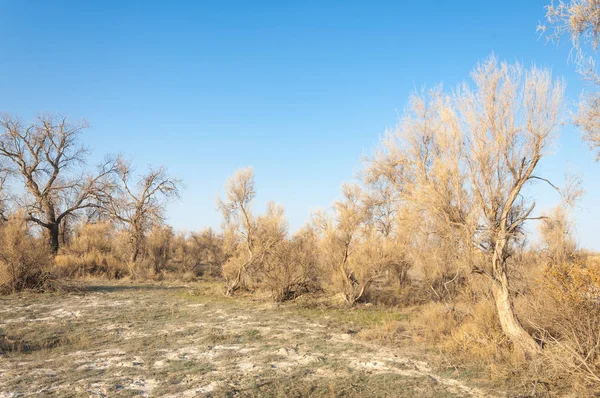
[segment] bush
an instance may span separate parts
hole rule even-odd
[[[0,294],[14,293],[26,289],[35,289],[44,290],[50,287],[52,279],[48,271],[52,259],[46,243],[32,235],[24,221],[14,218],[3,224],[0,228]]]
[[[282,240],[269,255],[265,256],[258,269],[259,279],[259,286],[270,292],[273,300],[279,302],[293,299],[302,294],[319,290],[319,285],[317,279],[317,241],[311,230],[305,229],[300,231],[290,240]]]
[[[438,343],[449,337],[452,331],[456,328],[458,323],[454,310],[440,303],[433,303],[433,302],[423,306],[414,326],[417,339],[423,339],[432,343]]]
[[[129,274],[131,269],[128,265],[127,239],[124,233],[116,230],[111,223],[85,223],[77,226],[74,236],[68,247],[62,249],[60,253],[54,258],[54,271],[62,277],[69,278],[89,276],[102,276],[111,279],[119,279]]]
[[[153,274],[156,275],[160,274],[167,268],[171,255],[171,243],[174,237],[173,230],[169,227],[155,226],[151,231],[147,238],[146,246],[147,258],[152,268]]]
[[[130,271],[126,263],[119,258],[109,253],[102,253],[93,249],[89,252],[81,255],[69,254],[60,254],[55,257],[54,262],[54,272],[64,278],[72,278],[90,276],[101,276],[110,279],[119,279],[129,275]]]
[[[555,370],[577,378],[584,382],[600,383],[600,266],[577,262],[572,264],[554,265],[548,268],[544,281],[547,286],[540,286],[545,289],[545,294],[538,296],[538,307],[544,306],[544,311],[538,311],[538,315],[532,319],[540,334],[545,347],[544,354],[549,363]]]

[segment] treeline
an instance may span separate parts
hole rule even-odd
[[[405,115],[394,131],[388,132],[371,158],[367,159],[357,184],[344,185],[341,199],[328,211],[315,213],[309,223],[290,238],[282,208],[270,203],[264,213],[256,215],[251,205],[255,192],[252,169],[239,170],[226,184],[225,198],[218,202],[224,216],[224,239],[229,255],[223,267],[227,295],[241,289],[269,291],[274,300],[286,300],[307,292],[325,291],[338,294],[348,306],[367,301],[396,305],[421,305],[420,323],[423,336],[466,362],[478,361],[497,372],[500,365],[507,378],[518,374],[540,388],[548,387],[558,380],[597,384],[600,380],[600,257],[577,248],[569,217],[570,210],[583,191],[579,179],[567,176],[563,188],[544,177],[539,167],[565,119],[563,82],[552,78],[549,70],[508,64],[491,57],[471,71],[473,83],[448,92],[439,87],[413,95]],[[525,189],[532,183],[549,184],[555,191],[562,204],[548,214],[534,214],[535,203]],[[529,243],[525,224],[538,221],[540,243]]]

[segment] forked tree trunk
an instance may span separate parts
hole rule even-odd
[[[367,289],[371,282],[369,279],[366,283],[360,283],[353,278],[352,273],[348,274],[344,268],[342,274],[344,286],[344,296],[347,306],[353,306],[363,298]]]
[[[351,274],[348,273],[343,263],[338,267],[339,274],[342,280],[344,297],[345,301],[348,306],[352,306],[356,303],[357,299],[353,281],[352,282]]]
[[[135,242],[134,240],[134,245],[133,250],[131,256],[131,261],[132,263],[136,263],[140,252],[139,245],[136,240]]]
[[[250,258],[244,263],[239,267],[234,280],[227,284],[226,289],[225,296],[231,296],[241,287],[242,277],[246,271],[247,267],[251,265],[253,261],[254,257],[250,250]]]
[[[236,277],[232,282],[227,285],[225,295],[228,296],[233,296],[233,295],[239,288],[241,283],[242,269],[243,268],[240,268],[237,273]]]

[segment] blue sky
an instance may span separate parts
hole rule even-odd
[[[555,75],[567,79],[569,100],[575,102],[583,85],[567,61],[568,46],[547,45],[537,37],[536,26],[543,19],[546,0],[510,1],[331,2],[321,1],[284,2],[188,1],[52,1],[0,0],[0,110],[31,120],[38,112],[59,113],[76,119],[85,117],[93,127],[82,138],[94,151],[89,162],[96,163],[105,153],[122,153],[132,158],[141,171],[148,165],[164,165],[187,184],[181,201],[169,205],[169,220],[177,229],[192,230],[221,224],[214,202],[228,176],[241,166],[254,166],[258,192],[257,211],[271,199],[285,206],[292,230],[306,222],[311,209],[327,207],[338,197],[341,183],[351,179],[360,167],[360,158],[369,154],[386,128],[394,126],[412,90],[442,82],[449,87],[468,79],[472,66],[493,52],[502,59],[551,67]],[[597,233],[600,219],[600,168],[574,128],[565,126],[554,153],[542,166],[546,175],[561,183],[565,166],[583,176],[587,193],[576,212],[578,239],[583,247],[600,249]],[[559,201],[552,191],[540,185],[529,190],[542,210]]]

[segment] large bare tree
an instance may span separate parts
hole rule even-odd
[[[24,183],[26,194],[18,200],[17,206],[24,208],[27,221],[34,223],[46,230],[51,251],[57,253],[60,242],[59,238],[61,224],[66,217],[74,214],[80,210],[96,206],[95,198],[106,189],[108,178],[113,171],[113,162],[108,158],[96,173],[87,172],[83,168],[88,150],[78,143],[78,137],[87,126],[86,122],[71,123],[64,117],[41,116],[33,123],[25,126],[20,119],[4,114],[0,119],[0,127],[3,131],[0,137],[0,154],[12,175],[17,177]]]
[[[474,87],[463,85],[452,95],[445,94],[441,88],[413,97],[406,116],[399,125],[398,130],[389,136],[371,161],[367,172],[368,182],[384,180],[396,189],[401,202],[421,218],[424,225],[430,224],[438,227],[431,233],[457,240],[456,250],[460,250],[459,255],[469,258],[474,247],[488,260],[481,267],[477,261],[471,264],[473,270],[486,275],[495,298],[499,321],[505,334],[528,355],[535,355],[539,349],[535,341],[524,329],[515,313],[509,282],[509,259],[511,252],[522,233],[523,224],[531,218],[536,202],[527,202],[523,190],[532,181],[548,181],[537,174],[539,162],[547,153],[560,119],[563,102],[563,86],[561,82],[553,82],[549,71],[535,68],[525,71],[518,65],[509,65],[491,57],[471,71]]]
[[[132,245],[131,261],[135,263],[141,254],[146,234],[153,226],[163,224],[165,217],[165,205],[168,200],[179,198],[182,181],[169,175],[165,168],[151,169],[145,174],[136,176],[130,163],[120,158],[117,162],[115,173],[117,177],[109,191],[100,200],[103,211],[112,219],[123,224],[128,228]]]
[[[588,143],[591,149],[597,152],[596,160],[600,160],[600,74],[597,68],[597,53],[600,43],[600,0],[571,0],[565,1],[561,0],[546,7],[546,19],[549,25],[539,25],[538,29],[548,34],[549,39],[556,42],[560,40],[563,36],[567,36],[571,41],[572,47],[571,58],[576,66],[577,70],[588,84],[587,89],[581,95],[580,105],[574,121],[584,130],[584,138]]]
[[[522,192],[526,184],[536,181],[549,181],[536,173],[540,160],[548,153],[555,131],[561,122],[561,113],[563,109],[564,85],[559,81],[553,82],[551,74],[548,70],[533,68],[524,72],[519,65],[507,65],[492,58],[477,67],[471,74],[477,88],[463,91],[459,99],[459,110],[465,135],[466,168],[472,194],[482,215],[481,246],[491,257],[491,269],[488,273],[491,279],[500,322],[504,333],[530,355],[535,354],[539,348],[530,335],[523,329],[514,311],[508,279],[508,262],[512,245],[522,232],[523,223],[531,218],[536,202],[528,202]]]

